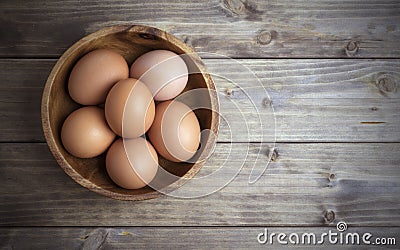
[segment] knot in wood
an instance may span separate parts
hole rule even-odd
[[[101,249],[105,243],[109,234],[109,230],[105,229],[96,229],[88,235],[83,238],[85,239],[81,246],[81,249],[85,250],[86,249]]]
[[[396,92],[397,88],[397,84],[395,79],[392,75],[388,74],[382,74],[384,75],[380,75],[376,80],[376,83],[375,83],[379,90],[386,93],[395,92]]]
[[[257,4],[253,2],[250,0],[224,0],[222,5],[224,9],[228,10],[229,14],[235,16],[236,16],[247,19],[248,20],[255,21],[259,21],[263,20],[263,16],[262,16],[264,12],[260,10],[257,8]]]
[[[157,40],[157,37],[154,35],[146,33],[140,33],[139,36],[144,39],[149,40]]]
[[[264,98],[263,101],[263,105],[266,107],[272,106],[272,100],[267,97],[268,98]]]
[[[262,31],[258,34],[257,38],[257,42],[262,45],[266,45],[270,43],[272,40],[272,33],[268,31]]]
[[[242,1],[238,0],[224,0],[224,2],[223,2],[226,8],[232,12],[232,13],[240,15],[240,14],[244,14],[246,9],[244,3]]]
[[[279,155],[279,154],[276,148],[271,148],[273,149],[269,149],[267,152],[268,158],[272,161],[276,161],[278,159]]]
[[[234,90],[232,89],[227,88],[225,91],[225,94],[228,96],[232,96],[234,92]]]
[[[325,221],[329,223],[333,222],[335,219],[335,214],[333,210],[328,209],[328,210],[325,211],[324,214]]]
[[[347,56],[351,57],[357,54],[359,49],[359,42],[357,41],[350,41],[346,46],[345,51]]]

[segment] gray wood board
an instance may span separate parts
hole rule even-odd
[[[278,243],[276,236],[273,240],[273,244],[268,243],[260,244],[257,239],[259,234],[265,232],[265,227],[158,227],[128,227],[105,228],[53,227],[49,228],[43,227],[33,228],[0,228],[0,249],[7,249],[124,249],[147,249],[151,248],[174,249],[258,249],[288,247]],[[307,249],[317,246],[332,249],[372,249],[378,245],[367,245],[362,243],[362,236],[366,233],[373,234],[370,240],[373,244],[377,238],[394,238],[398,244],[400,229],[396,227],[350,227],[342,233],[343,237],[342,245],[338,236],[336,244],[331,244],[326,236],[323,244],[309,245],[308,237],[305,237],[304,244],[300,243],[297,247]],[[319,238],[324,233],[329,233],[330,229],[334,234],[339,232],[333,227],[267,227],[269,237],[272,233],[286,233],[286,242],[290,234],[298,234],[302,243],[303,233],[313,233]],[[352,240],[347,233],[359,233],[361,245],[352,245]],[[397,249],[395,245],[379,245],[379,249]],[[332,241],[337,238],[333,236]]]
[[[219,226],[223,225],[236,226],[245,225],[260,226],[322,226],[335,224],[339,221],[344,221],[353,226],[400,226],[400,172],[399,143],[278,143],[275,147],[275,154],[266,171],[257,182],[249,185],[249,177],[252,167],[259,171],[265,168],[272,151],[272,145],[256,143],[218,143],[214,152],[198,175],[203,176],[223,167],[227,177],[234,177],[240,171],[233,181],[220,190],[207,196],[195,199],[184,199],[165,196],[156,199],[137,202],[126,202],[113,200],[94,193],[78,185],[62,171],[51,155],[45,143],[2,143],[0,149],[0,226],[120,226]],[[216,188],[225,183],[225,176],[212,175],[206,178],[208,184],[200,187],[186,186],[188,193],[198,193],[210,187]]]
[[[400,101],[398,89],[400,85],[400,60],[351,60],[347,59],[323,60],[309,59],[249,60],[208,59],[204,61],[214,76],[220,99],[222,117],[219,138],[219,142],[248,142],[273,141],[275,134],[277,142],[400,142]],[[10,60],[2,59],[0,63],[0,104],[0,113],[2,120],[0,124],[0,142],[44,142],[40,121],[40,101],[46,79],[56,61],[41,59]],[[248,67],[252,71],[243,71],[243,67]],[[221,78],[221,76],[227,77],[230,81]]]
[[[161,28],[177,36],[199,52],[210,52],[240,58],[248,57],[261,58],[281,57],[294,58],[315,58],[328,57],[332,58],[355,57],[364,57],[391,58],[400,56],[400,48],[398,44],[400,37],[400,3],[394,0],[340,1],[329,0],[325,1],[314,0],[310,1],[215,0],[203,1],[173,1],[161,2],[156,0],[146,1],[33,1],[24,1],[2,0],[0,4],[0,57],[58,57],[72,44],[84,36],[101,28],[118,24],[142,24]]]

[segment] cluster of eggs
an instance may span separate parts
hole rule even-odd
[[[84,158],[92,158],[107,152],[106,159],[106,167],[108,175],[119,186],[128,189],[137,189],[145,186],[152,181],[158,171],[158,157],[161,156],[170,161],[177,162],[187,161],[195,155],[200,143],[200,125],[194,112],[185,104],[174,99],[184,90],[188,80],[188,69],[183,59],[173,52],[166,50],[154,50],[144,54],[137,58],[130,67],[124,58],[119,54],[111,50],[99,49],[86,54],[76,63],[71,72],[68,82],[68,91],[71,98],[83,106],[70,114],[65,120],[61,130],[61,138],[64,148],[75,157]]]

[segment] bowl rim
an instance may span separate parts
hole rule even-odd
[[[82,176],[72,167],[60,152],[52,132],[49,111],[50,93],[56,76],[71,54],[81,47],[95,39],[112,34],[122,32],[138,32],[151,33],[150,35],[159,37],[173,44],[186,53],[190,53],[195,62],[196,66],[200,68],[207,87],[213,91],[209,92],[212,109],[211,126],[210,130],[217,135],[211,140],[207,141],[205,148],[207,153],[216,143],[219,127],[219,101],[214,82],[201,58],[198,55],[191,47],[173,35],[167,32],[151,26],[132,24],[121,24],[103,28],[80,39],[67,49],[61,56],[53,67],[46,81],[42,96],[41,105],[41,119],[43,132],[48,146],[53,156],[56,160],[58,164],[66,174],[70,176],[75,182],[88,189],[97,193],[113,199],[122,200],[138,201],[155,198],[164,195],[164,194],[156,190],[143,194],[124,194],[113,192],[93,183]],[[194,163],[190,169],[177,181],[166,187],[167,190],[172,187],[175,189],[181,186],[197,174],[207,159]]]

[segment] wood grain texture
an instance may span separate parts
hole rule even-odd
[[[164,196],[156,199],[137,202],[123,202],[104,197],[81,187],[66,175],[53,159],[45,143],[1,143],[0,152],[0,225],[5,226],[172,226],[176,225],[189,226],[250,226],[317,226],[332,225],[342,220],[353,226],[400,226],[400,172],[399,143],[278,143],[275,147],[274,156],[266,171],[256,183],[249,185],[249,175],[253,167],[261,171],[266,165],[273,145],[254,143],[250,144],[236,143],[218,143],[215,151],[198,175],[203,176],[212,172],[221,167],[229,177],[237,176],[223,189],[207,196],[195,199],[183,199]],[[206,178],[208,184],[198,188],[187,186],[187,191],[195,194],[210,187],[217,187],[226,180],[220,176],[213,175]]]
[[[204,61],[213,75],[219,95],[221,107],[221,114],[227,121],[222,120],[218,138],[220,142],[272,141],[275,134],[278,142],[400,142],[400,136],[400,60],[297,60],[240,60],[236,62],[225,59],[209,59]],[[40,101],[44,84],[55,60],[4,60],[0,61],[0,103],[0,114],[2,118],[0,125],[0,141],[7,142],[29,141],[38,142],[44,141],[40,121]],[[273,123],[270,102],[275,110],[276,128]],[[247,67],[257,76],[258,80],[245,71],[241,67]],[[230,81],[225,80],[219,76],[226,76]],[[247,127],[243,125],[243,121],[247,122]]]
[[[395,237],[398,245],[400,234],[400,142],[400,60],[400,2],[393,0],[348,0],[270,1],[256,0],[158,1],[92,0],[44,1],[1,0],[0,5],[0,106],[0,249],[104,249],[185,248],[230,249],[269,248],[278,246],[259,245],[255,237],[266,227],[272,232],[307,232],[322,233],[335,228],[336,222],[345,221],[349,226],[348,232],[371,232],[374,236]],[[228,76],[231,82],[215,77],[223,114],[231,123],[234,133],[232,138],[227,123],[222,120],[219,139],[215,152],[198,175],[205,175],[223,166],[231,176],[245,163],[235,179],[218,192],[198,199],[181,199],[165,196],[152,200],[137,202],[122,202],[103,197],[81,187],[65,174],[55,161],[44,142],[40,121],[40,101],[45,81],[58,57],[76,41],[86,35],[107,26],[126,23],[150,25],[172,33],[197,51],[218,54],[203,54],[202,58],[222,58],[226,56],[245,59],[238,61],[253,70],[268,94],[243,69],[227,59],[204,60],[213,73]],[[261,173],[271,156],[272,160],[266,171],[256,183],[248,184],[252,166]],[[275,112],[277,145],[270,143],[274,130],[270,112],[272,103]],[[212,176],[206,186],[217,187],[222,177]],[[354,248],[350,246],[328,245],[328,248]],[[193,193],[205,190],[205,186],[199,189],[187,188]],[[248,137],[243,121],[247,122],[250,133]],[[380,249],[398,249],[392,245]],[[376,58],[385,60],[366,60],[361,58]],[[263,128],[258,124],[259,117],[263,122]],[[254,116],[256,108],[261,117]],[[365,250],[373,247],[361,246]]]
[[[276,248],[280,246],[275,237],[272,245],[268,244],[263,245],[258,243],[257,238],[258,234],[265,231],[264,227],[249,227],[243,228],[239,227],[192,227],[188,228],[182,227],[127,227],[105,228],[67,228],[53,227],[51,228],[40,227],[36,228],[0,228],[0,249],[61,249],[154,249],[164,248],[171,249],[216,249],[263,249],[272,247]],[[377,237],[395,238],[398,245],[400,228],[378,227],[349,227],[346,232],[351,233],[359,233],[360,236],[367,232],[372,234],[371,242],[374,242]],[[300,236],[304,233],[313,233],[318,236],[329,231],[338,232],[332,227],[303,227],[299,228],[287,227],[267,227],[268,233],[284,233],[288,235],[295,233]],[[325,247],[332,249],[371,249],[376,246],[369,246],[361,243],[361,246],[341,244],[330,244],[327,237],[323,244],[317,245],[319,247]],[[381,245],[378,249],[396,249],[396,245]],[[306,249],[312,248],[306,244],[301,244],[296,247],[302,247]],[[309,242],[306,238],[305,242]],[[343,242],[347,242],[344,238]]]
[[[353,57],[368,57],[391,58],[400,56],[398,42],[400,38],[400,3],[394,0],[340,1],[329,0],[323,1],[316,0],[308,1],[278,1],[246,0],[170,1],[164,2],[156,0],[146,1],[59,1],[21,1],[5,0],[0,2],[0,57],[57,57],[78,39],[103,27],[124,23],[131,23],[148,25],[163,29],[179,37],[198,52],[213,52],[237,58],[250,57],[264,58],[277,57],[315,58],[326,57],[334,58]]]

